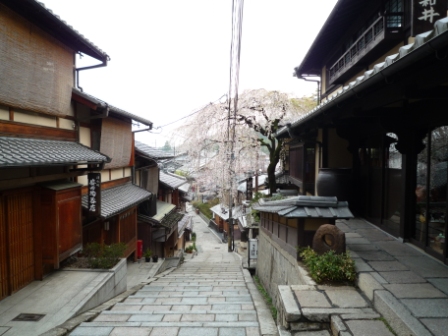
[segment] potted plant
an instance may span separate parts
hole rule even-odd
[[[146,262],[150,262],[152,254],[152,253],[151,249],[147,248],[144,254],[145,260]]]
[[[153,255],[152,257],[152,261],[155,262],[159,261],[158,260],[158,255]]]

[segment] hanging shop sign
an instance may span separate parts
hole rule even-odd
[[[91,216],[100,216],[101,212],[101,173],[88,173],[88,211]]]

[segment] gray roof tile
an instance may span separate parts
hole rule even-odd
[[[34,139],[28,138],[4,137],[0,137],[0,167],[35,166],[62,165],[70,165],[92,163],[110,162],[111,160],[108,156],[104,155],[76,142],[55,140]]]
[[[74,88],[73,87],[72,92],[86,99],[92,103],[95,104],[99,105],[103,107],[108,107],[110,112],[114,113],[118,115],[126,117],[143,124],[151,127],[152,128],[153,123],[150,121],[146,119],[128,112],[109,104],[106,102],[98,98],[79,90],[80,89]]]
[[[174,174],[166,173],[162,171],[160,171],[160,175],[159,180],[164,184],[174,189],[178,189],[183,184],[187,183],[187,179],[181,176],[176,175]]]
[[[147,145],[141,142],[137,141],[135,141],[135,146],[136,150],[145,156],[149,157],[153,159],[161,159],[174,158],[173,154],[163,151]]]
[[[354,217],[349,208],[347,202],[338,202],[336,197],[304,196],[297,196],[295,197],[290,197],[282,200],[272,201],[261,199],[258,205],[253,206],[254,209],[263,212],[276,213],[283,217],[294,218],[352,218]]]
[[[104,219],[108,218],[126,210],[127,209],[139,204],[150,197],[151,193],[142,188],[136,186],[129,182],[123,185],[107,189],[101,191],[101,217]],[[82,204],[85,209],[88,205],[87,195],[84,195],[82,199]]]

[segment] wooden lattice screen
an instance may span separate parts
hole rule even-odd
[[[105,165],[105,169],[124,167],[129,166],[131,160],[132,148],[132,124],[110,118],[102,119],[102,124],[100,148],[100,152],[107,155],[112,158],[111,162]]]
[[[61,116],[70,114],[70,105],[73,80],[74,51],[70,49],[35,26],[13,12],[6,7],[0,4],[0,103],[13,107],[26,110]]]

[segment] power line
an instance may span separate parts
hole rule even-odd
[[[221,100],[221,98],[228,96],[226,95],[228,94],[223,94],[223,95],[214,101],[207,104],[195,111],[181,118],[169,123],[162,126],[155,127],[158,128],[162,128],[170,125],[187,118],[200,112],[210,105],[211,105]]]

